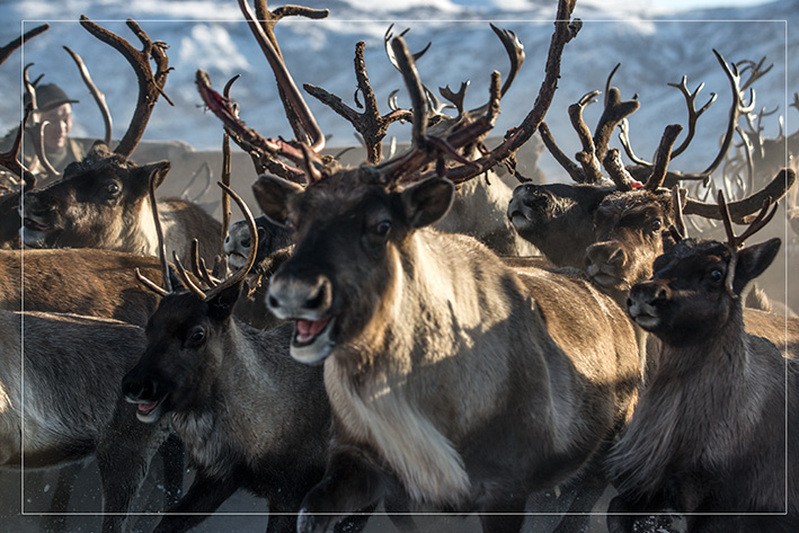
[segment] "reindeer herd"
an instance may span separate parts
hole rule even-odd
[[[294,138],[266,137],[247,125],[231,95],[234,78],[218,93],[206,72],[197,71],[197,89],[206,108],[222,122],[227,166],[231,140],[250,155],[259,177],[251,187],[263,216],[256,218],[222,173],[223,222],[189,201],[155,198],[170,169],[169,160],[137,165],[131,159],[170,70],[165,46],[129,20],[142,50],[83,16],[84,29],[125,56],[140,82],[137,109],[121,142],[98,141],[84,160],[41,178],[19,161],[19,141],[0,157],[10,185],[0,200],[0,296],[0,464],[10,469],[51,467],[93,457],[99,468],[103,499],[102,531],[122,531],[156,452],[164,457],[164,483],[181,495],[184,453],[195,473],[186,494],[168,501],[156,531],[186,531],[203,521],[241,487],[269,502],[268,532],[362,531],[375,510],[385,511],[400,531],[423,530],[417,512],[476,513],[485,532],[520,531],[529,512],[556,515],[556,531],[586,531],[590,512],[606,513],[609,532],[676,530],[675,515],[684,517],[687,531],[799,531],[799,404],[796,399],[799,320],[788,307],[782,313],[752,282],[770,266],[780,250],[780,238],[746,246],[743,242],[767,225],[797,178],[791,167],[771,168],[768,184],[754,178],[753,138],[763,132],[750,85],[767,70],[755,62],[734,64],[713,51],[731,86],[728,126],[708,168],[696,173],[668,170],[697,134],[696,123],[715,97],[699,108],[685,78],[675,85],[687,102],[689,115],[686,136],[675,148],[682,126],[667,125],[651,163],[634,154],[627,118],[641,105],[606,81],[603,113],[592,135],[582,111],[600,92],[589,92],[567,110],[582,147],[573,162],[558,146],[545,122],[561,73],[561,57],[581,28],[573,0],[559,0],[541,86],[528,113],[498,141],[487,140],[526,52],[513,33],[492,26],[511,60],[508,78],[492,72],[484,106],[464,109],[465,90],[441,89],[446,106],[423,84],[402,34],[385,33],[386,52],[403,79],[412,106],[380,114],[358,42],[355,64],[361,113],[322,88],[306,85],[305,90],[352,123],[365,144],[367,160],[353,168],[324,153],[325,137],[286,66],[273,29],[283,16],[326,17],[328,12],[291,5],[269,10],[264,0],[237,2],[275,77]],[[727,168],[735,131],[742,137],[749,176],[728,178],[762,185],[739,200],[708,203],[681,188]],[[537,133],[575,183],[533,184],[517,171],[516,154]],[[397,120],[412,123],[410,148],[383,157],[386,129]],[[713,232],[690,239],[685,215],[722,222],[726,237],[715,241]],[[41,136],[46,126],[31,105],[20,128]],[[0,62],[47,27],[30,32],[0,50]],[[610,141],[618,128],[628,165]],[[231,198],[245,218],[229,225]],[[35,87],[25,70],[25,86],[35,103]],[[511,189],[507,176],[525,182]],[[737,236],[732,224],[748,226]]]

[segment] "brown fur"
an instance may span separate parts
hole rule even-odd
[[[799,462],[785,460],[799,453],[799,434],[793,429],[799,421],[799,403],[794,395],[784,396],[799,385],[799,367],[768,339],[745,333],[740,295],[742,288],[772,261],[780,243],[772,241],[741,251],[734,282],[735,300],[724,289],[724,274],[730,257],[720,243],[699,243],[681,241],[671,254],[666,254],[656,261],[653,281],[636,285],[631,292],[631,315],[662,340],[658,363],[641,397],[632,421],[615,447],[607,463],[621,494],[612,506],[613,510],[660,510],[671,507],[682,512],[762,512],[782,513],[787,510],[787,516],[756,517],[690,516],[689,531],[795,531],[799,523]],[[611,532],[633,530],[628,516],[608,519]],[[784,330],[772,341],[781,346]],[[716,271],[722,272],[715,279],[710,276]]]
[[[96,145],[83,162],[70,164],[65,170],[63,179],[44,188],[26,193],[24,200],[25,213],[23,234],[26,245],[33,247],[87,247],[128,252],[143,255],[158,255],[157,241],[148,192],[151,179],[159,186],[169,169],[169,161],[164,161],[139,167],[119,155],[108,153],[104,145]],[[183,258],[189,258],[192,240],[198,238],[202,255],[208,264],[213,264],[213,259],[221,250],[221,224],[196,205],[176,198],[157,201],[169,257],[174,250]]]
[[[0,308],[8,310],[20,310],[22,305],[22,262],[24,258],[24,289],[26,310],[71,313],[107,318],[113,318],[132,324],[144,326],[157,305],[158,297],[142,287],[135,277],[135,269],[139,268],[146,276],[157,279],[160,275],[160,267],[157,258],[137,256],[127,253],[93,249],[59,249],[51,250],[0,251]]]
[[[331,333],[334,344],[325,362],[325,382],[335,418],[334,447],[326,481],[306,497],[306,513],[300,521],[302,531],[321,530],[316,512],[338,509],[348,485],[363,486],[363,479],[330,487],[330,479],[338,479],[337,464],[356,461],[361,471],[382,466],[399,479],[414,501],[461,508],[517,510],[530,491],[551,487],[580,473],[630,412],[640,369],[632,327],[616,304],[581,278],[530,268],[514,271],[472,238],[413,227],[441,213],[446,180],[431,180],[396,194],[362,182],[357,171],[335,175],[288,198],[288,220],[298,230],[295,254],[273,276],[268,297],[289,299],[292,293],[330,285],[328,314],[336,318]],[[347,505],[371,503],[380,492],[349,497]],[[386,218],[392,225],[385,237],[372,233]],[[270,202],[256,189],[262,207],[270,215]]]

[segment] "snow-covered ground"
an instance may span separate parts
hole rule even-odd
[[[75,135],[100,136],[103,130],[98,111],[62,46],[67,45],[83,56],[108,99],[115,121],[115,136],[123,134],[136,100],[136,82],[130,67],[115,51],[92,37],[76,21],[82,13],[138,44],[122,21],[131,16],[155,39],[167,42],[173,68],[165,89],[176,105],[172,109],[162,100],[156,106],[145,139],[181,139],[199,148],[217,148],[222,132],[216,119],[203,111],[193,82],[196,69],[207,69],[218,88],[233,74],[243,74],[233,91],[245,120],[264,134],[290,136],[270,71],[233,0],[135,1],[83,0],[0,1],[0,44],[46,20],[52,28],[29,43],[0,69],[0,90],[7,95],[19,95],[21,64],[33,61],[32,73],[63,86],[72,97],[77,98]],[[780,1],[756,6],[672,12],[654,2],[579,2],[575,14],[586,22],[578,37],[565,49],[560,87],[547,119],[556,137],[568,154],[578,150],[577,139],[567,121],[566,107],[588,91],[602,88],[608,73],[618,61],[623,64],[614,80],[627,99],[637,92],[643,106],[630,120],[638,153],[649,158],[666,123],[685,122],[685,108],[681,94],[666,85],[687,74],[690,87],[706,81],[703,94],[719,93],[718,101],[703,117],[693,146],[673,167],[690,170],[706,166],[721,135],[730,101],[728,84],[710,49],[717,48],[730,62],[767,56],[775,68],[756,84],[758,105],[786,110],[786,100],[799,86],[799,70],[785,67],[799,52],[797,33],[787,34],[785,21],[799,13],[799,0]],[[432,0],[338,0],[304,2],[308,6],[330,8],[330,18],[324,21],[284,20],[278,27],[278,36],[288,65],[297,83],[309,82],[332,91],[351,103],[356,83],[352,67],[354,44],[365,39],[369,74],[385,113],[388,93],[403,86],[400,75],[389,65],[383,50],[383,35],[389,24],[413,29],[406,37],[412,49],[421,49],[429,40],[434,44],[418,65],[424,82],[433,88],[472,80],[466,103],[475,108],[485,100],[490,72],[496,68],[506,75],[508,66],[502,47],[488,25],[488,20],[515,31],[526,47],[527,60],[512,90],[504,98],[497,134],[516,124],[531,106],[542,76],[544,58],[551,33],[555,2],[540,0]],[[355,142],[351,125],[308,96],[313,110],[332,145],[349,145]],[[20,102],[13,97],[0,100],[0,123],[10,128],[20,117]],[[589,124],[595,124],[602,107],[594,104],[585,114]],[[789,109],[786,117],[789,132],[796,129],[797,110]],[[777,118],[766,120],[767,134],[777,134]],[[397,125],[389,132],[404,140],[409,130]],[[402,90],[399,102],[408,105]]]

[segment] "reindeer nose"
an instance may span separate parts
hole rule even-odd
[[[300,318],[314,320],[323,318],[332,305],[332,284],[326,276],[320,275],[308,278],[300,278],[292,276],[278,276],[272,278],[266,297],[267,307],[280,319],[296,319]]]
[[[650,306],[665,302],[670,299],[670,291],[666,285],[655,281],[646,281],[648,282],[638,283],[632,287],[628,300],[628,307],[636,303],[646,304]]]
[[[158,386],[155,380],[147,378],[142,378],[134,369],[123,378],[122,385],[122,391],[126,400],[131,401],[135,401],[144,399],[148,400],[156,398],[158,390]]]
[[[586,266],[605,264],[617,267],[623,267],[627,262],[627,255],[620,245],[614,242],[605,242],[591,245],[586,251]]]

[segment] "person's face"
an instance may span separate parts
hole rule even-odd
[[[48,121],[49,125],[45,128],[44,137],[44,143],[46,148],[57,149],[64,147],[66,144],[68,136],[72,126],[72,109],[71,104],[66,103],[50,110],[42,113],[41,117],[42,121]]]

